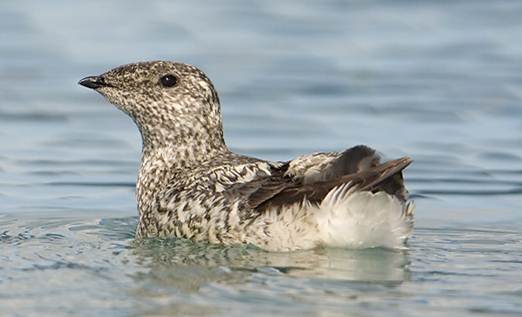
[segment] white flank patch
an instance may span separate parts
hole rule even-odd
[[[412,231],[414,206],[412,201],[405,204],[394,197],[384,192],[373,193],[365,191],[359,191],[348,183],[331,190],[319,206],[305,202],[286,207],[282,210],[274,209],[266,212],[264,217],[258,218],[255,224],[251,227],[261,239],[250,242],[270,251],[287,251],[309,249],[321,246],[356,249],[380,247],[398,249],[403,248]]]
[[[361,192],[351,188],[348,183],[331,190],[317,209],[313,214],[318,226],[320,244],[331,247],[340,247],[358,249],[378,247],[395,248],[402,248],[406,240],[411,234],[413,223],[413,216],[414,206],[412,201],[404,204],[394,197],[384,192],[373,193],[365,191]]]

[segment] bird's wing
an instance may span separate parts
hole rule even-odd
[[[239,197],[243,200],[250,209],[254,209],[258,206],[269,200],[287,188],[295,184],[294,180],[284,175],[284,173],[288,168],[288,164],[284,164],[281,166],[271,168],[270,174],[263,174],[247,182],[237,183],[227,188],[227,190],[223,193],[230,198]]]
[[[306,184],[321,181],[333,180],[342,176],[357,173],[380,165],[380,158],[376,151],[364,145],[360,145],[348,149],[343,152],[318,153],[301,156],[289,162],[289,167],[285,174],[291,177],[295,180],[300,181]]]
[[[356,187],[360,190],[365,191],[385,191],[393,195],[398,195],[394,186],[389,185],[398,181],[395,177],[400,177],[400,181],[402,185],[401,171],[413,161],[409,158],[405,157],[400,159],[389,161],[385,163],[369,169],[330,180],[304,184],[294,182],[285,186],[283,189],[278,188],[278,192],[274,194],[270,198],[263,201],[256,200],[255,209],[264,210],[270,207],[276,207],[284,205],[294,204],[306,200],[313,203],[320,203],[329,192],[334,188],[341,185],[349,183],[351,187]]]
[[[234,185],[227,190],[227,194],[237,197],[242,197],[244,202],[249,208],[261,212],[270,208],[284,206],[302,202],[306,200],[313,203],[320,203],[333,188],[347,183],[364,191],[385,191],[404,200],[402,180],[402,170],[412,162],[411,158],[406,157],[367,167],[360,171],[346,175],[342,174],[335,177],[333,175],[326,180],[313,181],[293,178],[287,175],[288,170],[291,166],[291,162],[273,170],[271,175],[257,178],[249,182]],[[337,166],[333,161],[333,166],[342,170],[347,170],[346,166],[352,169],[351,161],[341,155],[340,159],[345,161]]]

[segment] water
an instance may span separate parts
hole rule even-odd
[[[320,2],[290,1],[283,3],[259,1],[203,2],[71,1],[4,1],[0,3],[0,293],[0,316],[384,316],[521,316],[522,310],[522,63],[521,1],[329,1]],[[306,152],[340,149],[360,143],[370,144],[390,157],[409,155],[416,160],[405,176],[417,204],[416,228],[407,251],[373,250],[358,251],[326,249],[292,253],[269,253],[250,248],[197,245],[186,241],[132,241],[137,220],[133,189],[139,156],[139,135],[130,120],[92,92],[75,84],[83,76],[97,74],[122,63],[156,59],[175,59],[198,65],[208,73],[221,93],[228,144],[237,152],[281,161]]]

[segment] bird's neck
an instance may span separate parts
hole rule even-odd
[[[189,126],[177,125],[177,129],[172,127],[165,129],[158,126],[152,126],[144,128],[140,127],[143,141],[142,159],[138,176],[136,192],[140,213],[145,212],[156,197],[171,182],[176,178],[204,162],[229,152],[223,139],[223,134],[220,124],[214,129],[204,129],[195,122]]]

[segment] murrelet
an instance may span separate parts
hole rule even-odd
[[[360,145],[344,151],[304,155],[286,162],[273,162],[232,153],[225,145],[218,94],[209,78],[196,67],[177,62],[155,61],[129,64],[118,67],[98,76],[90,76],[80,80],[79,84],[97,91],[133,119],[140,131],[143,143],[142,156],[136,191],[139,213],[139,221],[136,237],[176,237],[222,244],[252,244],[268,251],[289,251],[324,246],[354,248],[384,247],[399,248],[403,246],[412,231],[414,205],[408,198],[403,182],[402,172],[412,161],[406,157],[382,163],[374,149]]]

